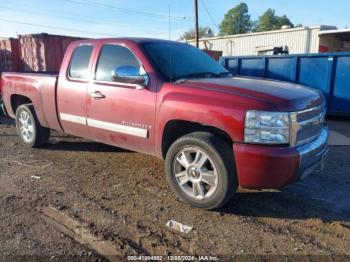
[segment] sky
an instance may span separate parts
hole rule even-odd
[[[79,0],[0,0],[0,37],[16,37],[16,35],[34,33],[47,33],[97,38],[98,37],[113,37],[130,36],[151,37],[169,39],[169,10],[170,12],[170,38],[175,41],[184,32],[194,27],[193,0]],[[333,25],[339,28],[350,27],[349,15],[350,5],[350,0],[338,0],[334,1],[324,0],[246,0],[252,19],[256,19],[269,8],[275,9],[277,15],[287,15],[294,24],[301,24],[305,26],[324,25]],[[228,0],[198,0],[199,6],[199,21],[201,26],[210,26],[217,34],[219,25],[227,11],[242,1]]]

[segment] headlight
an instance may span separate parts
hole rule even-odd
[[[286,112],[275,112],[255,111],[247,111],[246,115],[245,124],[245,130],[244,139],[246,143],[265,144],[289,144],[290,114]]]

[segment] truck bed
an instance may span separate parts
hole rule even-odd
[[[61,130],[57,113],[56,94],[58,75],[57,73],[14,73],[2,73],[1,77],[2,95],[4,104],[7,112],[10,117],[15,117],[16,101],[24,96],[27,97],[34,106],[38,118],[42,126],[49,127],[54,129]]]

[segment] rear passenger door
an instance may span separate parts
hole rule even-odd
[[[96,65],[94,72],[95,75],[88,89],[87,118],[87,122],[92,138],[96,140],[117,146],[141,152],[149,153],[153,153],[154,147],[154,134],[153,129],[155,121],[156,92],[151,80],[145,88],[141,89],[129,84],[114,81],[112,75],[114,69],[122,67],[133,67],[143,72],[144,68],[140,61],[133,51],[129,47],[119,44],[109,43],[101,46],[99,52]]]
[[[64,131],[69,134],[76,135],[82,137],[89,137],[89,133],[86,124],[86,113],[87,109],[86,104],[88,85],[91,68],[92,56],[94,46],[91,44],[83,44],[75,47],[71,52],[71,61],[64,61],[69,64],[67,68],[61,70],[66,70],[66,74],[62,73],[61,72],[58,84],[57,99],[58,109],[60,121]]]

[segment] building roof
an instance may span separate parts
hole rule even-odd
[[[346,28],[345,29],[341,29],[331,30],[321,31],[319,32],[319,36],[336,36],[346,41],[350,41],[350,29]]]
[[[320,30],[319,35],[336,34],[345,33],[350,33],[350,29],[348,28],[344,28],[346,29],[341,29],[329,30],[321,31]]]
[[[121,42],[133,42],[138,44],[151,43],[175,43],[173,42],[180,44],[180,42],[173,41],[164,39],[153,38],[135,37],[117,37],[113,38],[100,38],[84,39],[76,41],[75,42],[79,44],[94,43],[102,42],[105,43],[116,41]]]
[[[336,30],[337,28],[336,26],[322,25],[317,25],[319,26],[301,27],[293,28],[276,30],[260,32],[255,32],[242,34],[230,35],[220,36],[205,38],[201,38],[200,41],[209,40],[225,39],[232,38],[243,37],[259,35],[274,34],[278,34],[284,32],[289,32],[298,31],[315,29],[319,29],[320,31],[327,30]],[[190,42],[194,42],[195,40],[196,39],[193,39],[189,40],[186,41]]]

